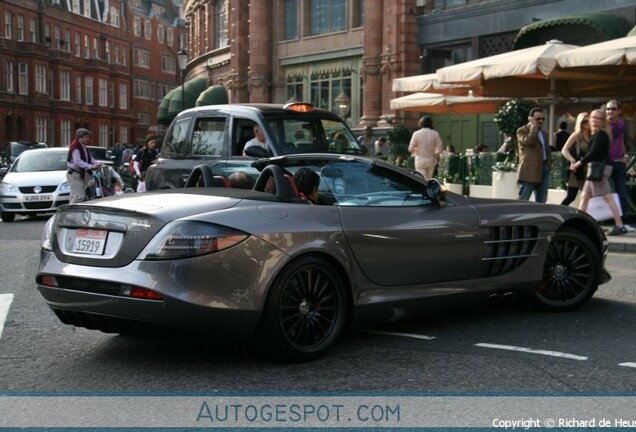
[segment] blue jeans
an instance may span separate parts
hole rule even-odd
[[[627,172],[626,168],[626,164],[622,162],[610,162],[613,168],[612,173],[610,177],[611,182],[613,186],[613,190],[618,194],[623,214],[622,219],[624,224],[625,220],[625,215],[628,209],[627,197],[626,176]]]
[[[547,202],[549,182],[550,170],[548,164],[543,164],[541,182],[539,183],[526,182],[520,181],[519,195],[518,196],[519,200],[529,200],[530,196],[534,192],[536,202],[545,203]]]

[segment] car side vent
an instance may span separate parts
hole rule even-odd
[[[502,275],[513,271],[525,262],[527,258],[533,255],[538,239],[537,235],[538,229],[533,226],[504,226],[500,227],[489,227],[484,246],[485,254],[482,260],[482,277],[490,277]]]

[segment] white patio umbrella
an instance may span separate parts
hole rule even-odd
[[[556,60],[565,73],[576,74],[594,79],[611,76],[613,80],[609,85],[616,87],[616,81],[631,81],[636,79],[636,36],[629,36],[562,52],[556,55]]]
[[[390,108],[393,110],[404,110],[430,113],[457,114],[496,113],[499,108],[507,99],[505,98],[495,98],[472,96],[463,96],[449,95],[434,93],[415,93],[390,100]]]
[[[556,55],[562,52],[568,51],[579,47],[554,40],[542,45],[509,52],[443,68],[437,70],[438,79],[441,83],[480,86],[484,96],[535,98],[549,98],[550,113],[549,118],[550,143],[552,145],[554,125],[554,105],[558,100],[560,83],[557,79],[557,69]]]
[[[444,94],[467,95],[470,88],[470,86],[454,84],[443,84],[439,82],[437,74],[433,73],[399,78],[397,78],[392,81],[392,88],[393,92],[411,93],[412,92],[428,92],[440,94]]]

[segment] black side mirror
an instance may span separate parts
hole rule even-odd
[[[247,156],[262,158],[266,158],[270,156],[269,151],[259,146],[253,146],[246,148],[244,151]]]
[[[445,192],[441,185],[439,181],[433,178],[428,180],[426,188],[428,196],[432,199],[439,202],[445,200]]]

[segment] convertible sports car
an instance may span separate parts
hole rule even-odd
[[[187,184],[204,186],[111,197],[61,208],[45,227],[37,283],[41,295],[63,323],[127,335],[149,326],[156,328],[174,327],[213,336],[249,339],[269,354],[295,361],[311,360],[328,351],[347,327],[407,318],[423,313],[476,305],[492,300],[517,298],[549,311],[570,311],[584,304],[609,277],[604,267],[608,243],[597,223],[586,214],[570,207],[539,204],[531,202],[476,199],[444,192],[444,186],[379,160],[356,156],[304,154],[257,160],[253,164],[261,173],[252,190],[207,186],[222,183],[203,166],[195,168]],[[320,175],[318,204],[312,205],[298,191],[291,175],[303,166],[311,168]]]

